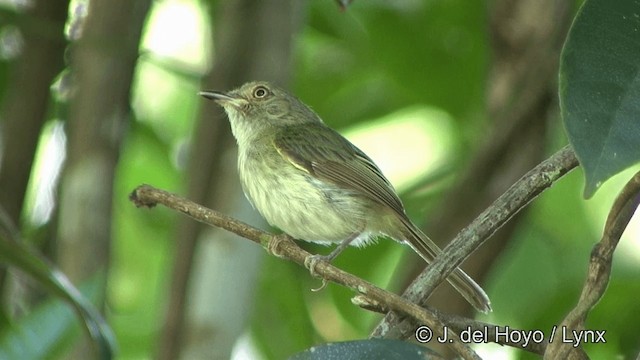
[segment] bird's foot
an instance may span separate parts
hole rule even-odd
[[[266,247],[268,252],[279,258],[284,258],[284,256],[279,248],[282,243],[288,241],[292,241],[285,234],[281,234],[271,238]]]
[[[328,265],[333,259],[332,254],[327,255],[311,255],[306,257],[304,261],[304,265],[309,271],[312,276],[317,277],[321,276],[316,272],[316,268],[319,262],[326,262]],[[310,289],[315,292],[320,291],[326,287],[328,283],[327,280],[323,278],[322,281],[322,285],[318,288]]]

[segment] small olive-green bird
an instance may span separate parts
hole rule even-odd
[[[408,245],[429,264],[441,251],[407,216],[402,203],[391,184],[368,156],[336,131],[326,126],[319,116],[296,97],[266,82],[249,82],[230,92],[203,91],[199,94],[215,101],[225,109],[230,121],[232,132],[238,143],[238,168],[243,190],[248,199],[269,223],[297,239],[327,244],[338,243],[338,247],[325,258],[330,261],[349,245],[364,245],[376,236],[385,235]],[[461,295],[480,312],[491,311],[489,297],[468,275],[458,268],[447,279]]]

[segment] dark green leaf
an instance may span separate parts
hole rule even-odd
[[[640,161],[640,2],[636,0],[586,0],[572,26],[561,56],[560,81],[560,102],[564,124],[571,143],[585,171],[586,183],[584,195],[589,198],[605,180]]]
[[[14,325],[4,331],[0,334],[0,359],[36,359],[55,358],[62,355],[68,345],[72,343],[78,336],[79,324],[73,316],[72,309],[61,301],[57,299],[53,299],[42,304],[21,319]],[[90,298],[98,298],[103,275],[95,276],[81,287],[84,295]]]
[[[17,268],[35,279],[45,286],[48,290],[70,303],[84,322],[85,327],[96,346],[96,352],[99,359],[111,359],[116,348],[115,339],[111,330],[99,313],[85,297],[78,291],[64,274],[50,264],[40,255],[23,242],[18,241],[17,231],[4,212],[0,210],[0,263],[6,263]]]

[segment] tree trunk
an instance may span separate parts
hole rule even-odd
[[[68,154],[61,182],[61,197],[59,209],[58,260],[61,268],[76,285],[97,272],[103,271],[105,282],[111,244],[113,183],[121,145],[128,124],[130,113],[129,103],[130,89],[138,54],[138,48],[144,22],[150,6],[150,0],[92,0],[82,30],[80,39],[74,47],[72,57],[73,95],[70,106],[70,117],[68,121]],[[77,352],[73,358],[89,358],[90,354]]]
[[[30,20],[21,22],[18,26],[24,42],[21,54],[10,65],[9,78],[6,88],[6,94],[0,109],[0,134],[1,138],[0,167],[0,203],[10,218],[18,227],[21,223],[21,215],[27,187],[29,181],[35,154],[43,125],[47,119],[50,99],[50,88],[55,76],[62,71],[64,64],[63,57],[66,46],[64,27],[68,12],[69,0],[38,0],[22,17]],[[4,290],[6,272],[4,268],[0,268],[0,289]]]

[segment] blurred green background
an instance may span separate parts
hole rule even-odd
[[[268,79],[288,88],[374,159],[400,192],[410,216],[440,243],[445,243],[525,172],[566,143],[557,105],[557,65],[560,47],[578,4],[536,0],[475,2],[456,0],[355,1],[344,11],[334,1],[192,1],[188,0],[124,1],[0,1],[0,121],[3,143],[0,182],[3,203],[23,238],[55,262],[82,289],[90,288],[119,342],[118,359],[181,358],[281,359],[320,343],[366,338],[381,316],[354,307],[349,300],[353,293],[335,285],[313,292],[321,284],[300,267],[268,255],[256,245],[217,230],[207,230],[180,215],[162,208],[136,209],[127,195],[142,182],[177,193],[268,230],[241,195],[235,172],[235,149],[223,111],[195,94],[202,88],[228,90],[248,80]],[[584,182],[581,168],[572,172],[543,194],[463,265],[484,286],[492,300],[494,312],[478,319],[516,328],[550,331],[578,301],[592,245],[599,240],[613,198],[637,167],[610,180],[587,202],[581,196]],[[606,329],[607,344],[584,345],[591,358],[631,357],[639,351],[640,316],[635,295],[640,293],[640,223],[636,215],[619,246],[608,291],[586,321],[589,329]],[[82,354],[83,335],[71,312],[52,305],[36,283],[12,268],[2,279],[3,314],[0,346],[34,346],[24,337],[22,345],[10,344],[17,328],[24,333],[41,329],[57,339],[41,353],[56,359]],[[383,238],[375,247],[347,250],[334,264],[384,288],[400,293],[425,264],[407,248]],[[493,359],[536,358],[517,350],[490,344],[477,347],[481,357]],[[456,296],[443,291],[432,305],[473,316]],[[30,154],[33,160],[15,162],[22,172],[10,171],[11,159]],[[15,109],[39,109],[30,122]],[[327,253],[330,249],[303,243],[309,251]],[[95,286],[93,274],[106,273]]]

